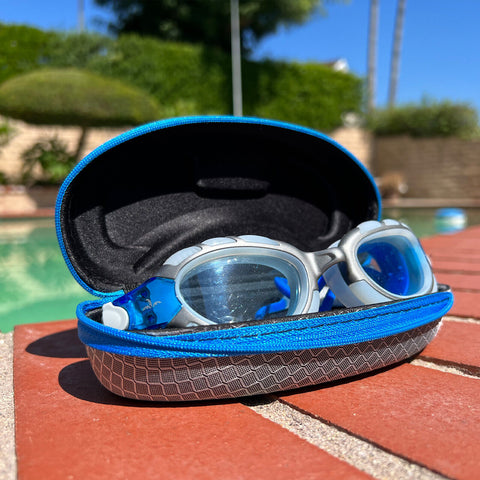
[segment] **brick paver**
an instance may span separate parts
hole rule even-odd
[[[475,318],[479,319],[479,315],[480,297],[478,292],[471,292],[461,291],[454,288],[453,291],[455,297],[453,306],[449,313],[454,316],[457,316],[467,318]]]
[[[422,239],[422,244],[427,252],[427,253],[432,249],[445,253],[449,252],[453,258],[452,249],[462,254],[468,254],[472,253],[478,255],[479,251],[479,247],[478,243],[480,227],[476,226],[455,234],[450,234],[438,235]]]
[[[287,403],[381,446],[385,449],[407,458],[432,470],[457,479],[479,479],[480,437],[480,403],[480,380],[407,364],[401,366],[354,381],[342,382],[336,385],[296,394],[279,396]]]
[[[475,292],[480,293],[480,274],[472,274],[443,272],[436,270],[436,277],[438,282],[449,285],[455,291],[471,291]]]
[[[64,321],[20,326],[15,329],[14,366],[16,414],[16,443],[19,480],[42,479],[134,479],[138,478],[169,479],[295,479],[331,478],[336,479],[365,479],[371,477],[316,447],[236,401],[198,404],[160,404],[132,401],[115,396],[103,388],[94,376],[84,350],[76,336],[75,321]]]
[[[425,250],[432,260],[432,264],[438,281],[451,286],[456,300],[449,314],[456,316],[480,319],[480,226],[475,226],[455,234],[438,235],[433,237],[422,239],[422,244]]]
[[[442,326],[439,332],[433,341],[425,348],[421,354],[422,359],[430,360],[443,365],[456,367],[469,374],[480,376],[480,323],[466,323],[454,321],[444,321]]]

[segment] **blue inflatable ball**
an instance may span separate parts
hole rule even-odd
[[[462,230],[466,227],[467,221],[467,216],[464,210],[460,208],[442,208],[437,210],[435,217],[435,224],[437,232],[442,233],[452,233],[457,232]]]

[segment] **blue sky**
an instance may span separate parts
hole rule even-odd
[[[480,0],[458,0],[454,2],[443,0],[407,0],[397,99],[397,103],[417,102],[426,97],[435,100],[448,100],[469,103],[480,112],[480,27]],[[262,41],[255,53],[255,58],[267,57],[284,60],[324,62],[339,58],[346,59],[352,72],[363,77],[367,74],[367,40],[369,9],[369,0],[355,0],[335,3],[327,1],[327,16],[315,15],[305,24],[280,30]],[[3,0],[0,5],[0,21],[6,23],[22,23],[46,29],[73,30],[77,27],[77,0]],[[384,106],[387,98],[390,60],[396,4],[395,0],[380,0],[379,19],[379,42],[377,56],[377,106]],[[85,23],[88,29],[99,29],[95,20],[99,18],[108,19],[108,12],[95,6],[93,0],[85,0]]]

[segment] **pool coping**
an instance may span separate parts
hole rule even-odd
[[[475,208],[480,207],[480,199],[460,198],[416,198],[401,197],[397,198],[388,198],[382,199],[382,208],[442,208],[447,207],[470,208]]]

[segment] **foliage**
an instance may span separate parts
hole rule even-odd
[[[172,107],[180,102],[194,104],[199,111],[193,113],[227,113],[230,109],[230,58],[222,52],[197,45],[180,44],[169,42],[162,42],[152,38],[143,38],[137,35],[126,35],[119,37],[106,54],[93,56],[88,64],[89,69],[114,77],[140,88],[154,96],[165,107]]]
[[[3,146],[8,143],[8,142],[14,133],[14,130],[7,121],[3,121],[1,122],[0,123],[0,147]]]
[[[116,34],[123,33],[135,33],[157,37],[163,40],[189,42],[218,47],[227,52],[230,52],[230,2],[226,0],[191,0],[187,2],[178,0],[94,0],[97,4],[111,9],[117,17],[115,22],[109,23],[110,30]],[[239,5],[240,26],[244,50],[249,51],[256,42],[267,34],[275,32],[279,25],[302,24],[315,10],[323,8],[324,0],[242,0]]]
[[[353,75],[337,72],[326,66],[311,64],[268,62],[246,64],[246,76],[245,89],[246,103],[244,108],[247,114],[287,121],[327,131],[331,131],[342,124],[342,115],[349,112],[359,112],[362,100],[362,81]]]
[[[7,121],[0,121],[0,147],[1,147],[7,144],[14,133],[14,130],[11,126]],[[11,179],[9,177],[6,173],[0,170],[0,185],[5,185],[9,184]]]
[[[169,42],[133,34],[123,35],[116,39],[88,33],[57,33],[49,37],[43,58],[30,68],[40,71],[47,68],[76,68],[112,78],[133,86],[154,97],[161,106],[154,118],[200,114],[228,114],[232,112],[231,62],[230,55],[212,47]],[[243,95],[245,115],[262,116],[297,123],[321,130],[328,131],[342,124],[342,115],[348,112],[359,112],[362,101],[360,91],[362,81],[356,76],[337,72],[318,64],[291,64],[284,62],[243,60]],[[75,100],[71,94],[71,88],[66,88],[66,99],[60,99],[58,93],[50,93],[51,102],[67,106]],[[27,106],[36,95],[34,91],[18,99]],[[60,123],[72,123],[72,119],[65,116],[56,120]],[[4,97],[1,93],[5,85],[0,85],[0,113]],[[94,98],[104,94],[93,92],[93,82],[89,88]],[[46,122],[44,115],[36,121]],[[30,85],[27,92],[31,92],[34,87]]]
[[[92,32],[78,32],[72,33],[59,32],[51,36],[45,49],[45,59],[43,63],[49,67],[74,67],[82,69],[87,65],[91,58],[104,55],[110,50],[115,40],[112,38]]]
[[[75,155],[69,153],[64,143],[60,142],[56,137],[44,140],[37,143],[22,153],[23,165],[21,175],[21,180],[23,184],[31,185],[35,183],[50,184],[56,185],[61,184],[76,163]],[[40,170],[40,175],[37,171]]]
[[[434,102],[425,100],[420,104],[407,104],[403,106],[381,110],[374,112],[368,120],[368,124],[375,134],[380,136],[393,135],[409,135],[413,137],[444,137],[453,136],[466,138],[478,135],[478,116],[475,109],[466,104],[456,104],[448,101]]]
[[[202,46],[160,41],[156,39],[134,35],[122,35],[114,42],[105,44],[105,49],[94,54],[83,63],[86,68],[124,81],[148,92],[162,103],[162,117],[196,114],[227,114],[231,112],[231,57],[219,50]],[[324,130],[330,130],[342,124],[342,113],[360,111],[362,99],[362,81],[356,76],[334,71],[328,67],[316,64],[296,64],[268,61],[243,61],[244,114],[262,116],[301,124]],[[68,66],[71,58],[81,58],[82,54],[75,54],[76,48],[83,48],[74,35],[67,35],[63,42],[65,46],[59,53],[52,54],[51,61],[57,65]]]
[[[2,51],[0,57],[0,83],[9,78],[19,74],[27,72],[41,65],[47,60],[50,42],[57,35],[52,32],[46,32],[35,28],[19,25],[6,25],[0,23],[0,43]]]
[[[54,124],[88,126],[110,126],[139,124],[158,118],[158,107],[156,102],[144,93],[118,81],[75,69],[41,69],[12,78],[0,85],[0,113],[35,124]]]
[[[0,171],[0,185],[8,185],[10,183],[10,179],[9,178],[4,172]]]

